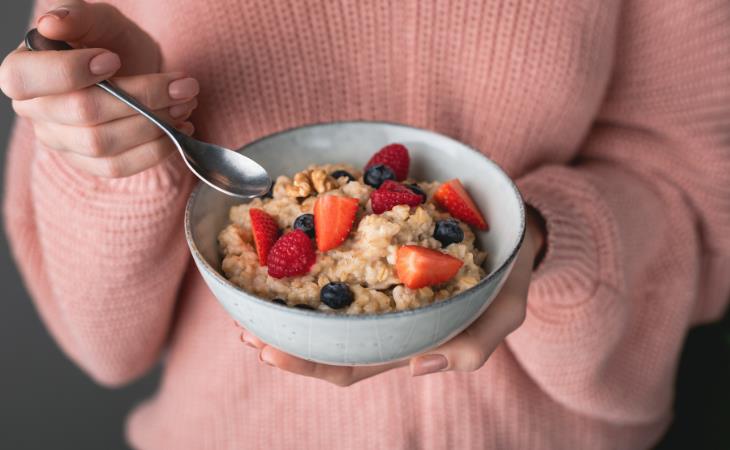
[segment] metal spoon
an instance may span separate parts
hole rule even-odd
[[[264,195],[269,191],[272,181],[266,170],[256,162],[236,151],[196,140],[178,131],[164,122],[128,94],[108,81],[100,81],[97,85],[147,118],[169,136],[179,151],[190,170],[207,184],[221,192],[233,196],[249,198]],[[30,51],[59,51],[74,49],[66,42],[52,40],[44,37],[35,28],[26,33],[25,44]]]

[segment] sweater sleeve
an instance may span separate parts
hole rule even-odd
[[[112,386],[123,384],[142,374],[156,362],[169,330],[178,288],[189,259],[181,225],[185,201],[193,181],[178,158],[172,157],[156,167],[124,179],[103,179],[84,174],[67,165],[56,153],[48,151],[35,141],[30,123],[18,118],[8,152],[4,208],[5,225],[12,251],[41,318],[66,354],[101,384]]]
[[[624,1],[615,54],[615,69],[606,99],[576,161],[567,166],[550,165],[539,168],[518,181],[526,201],[539,209],[546,219],[548,234],[548,253],[532,279],[525,324],[507,339],[509,348],[532,379],[557,402],[574,411],[602,419],[638,423],[661,419],[671,407],[674,373],[686,331],[692,324],[717,318],[724,312],[730,291],[730,3],[725,0]]]

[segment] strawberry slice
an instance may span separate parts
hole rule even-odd
[[[486,221],[476,205],[466,191],[459,179],[453,179],[441,185],[434,195],[434,200],[448,211],[452,216],[481,230],[488,230],[488,225]]]
[[[409,245],[398,248],[396,255],[396,269],[398,277],[403,284],[409,288],[413,289],[417,289],[442,283],[447,281],[454,277],[464,263],[460,260],[450,255],[431,249],[414,245]]]
[[[384,147],[372,156],[365,167],[366,172],[370,167],[382,164],[387,166],[394,172],[397,180],[402,181],[408,177],[410,159],[407,148],[400,144],[391,144]]]
[[[249,213],[253,237],[260,265],[266,267],[267,263],[268,254],[279,236],[279,229],[276,220],[263,210],[256,208],[250,208]]]
[[[376,214],[380,214],[391,209],[395,206],[403,204],[414,206],[419,205],[422,201],[422,197],[400,183],[390,180],[386,180],[379,188],[371,193],[370,197],[372,210]]]
[[[315,230],[317,246],[320,251],[324,252],[337,247],[343,243],[347,238],[353,226],[359,205],[358,199],[348,197],[343,197],[331,195],[328,195],[317,198],[313,210],[314,214]]]

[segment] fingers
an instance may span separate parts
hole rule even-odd
[[[56,2],[49,11],[40,16],[37,21],[38,30],[45,36],[51,39],[73,42],[81,42],[87,45],[99,44],[105,47],[112,43],[114,37],[118,37],[135,24],[113,6],[106,3],[88,3],[77,0],[66,0],[61,2]]]
[[[463,332],[443,345],[427,354],[412,358],[410,362],[411,374],[417,376],[448,370],[459,371],[474,371],[480,369],[488,358],[509,333],[518,327],[522,316],[520,308],[524,309],[523,303],[519,298],[507,295],[502,295],[495,299],[493,303],[482,316]]]
[[[35,136],[48,147],[57,150],[71,152],[94,157],[102,157],[116,155],[162,136],[163,132],[142,115],[136,115],[89,127],[79,127],[59,124],[51,122],[39,122],[35,124]],[[156,111],[157,115],[167,123],[180,124],[185,121],[197,105],[197,100],[193,99],[187,103],[179,105],[181,114],[176,117],[172,118],[168,110]]]
[[[33,52],[22,49],[18,49],[8,55],[0,67],[0,87],[7,96],[14,100],[24,100],[49,95],[64,93],[84,88],[111,77],[122,66],[119,56],[107,50],[95,48],[61,51],[43,51]]]
[[[518,327],[524,313],[520,313],[520,308],[524,309],[523,302],[518,298],[511,296],[505,295],[497,298],[484,314],[462,333],[428,354],[412,358],[410,364],[412,375],[417,376],[446,370],[461,371],[474,371],[481,368],[493,352],[509,333]]]
[[[14,101],[13,106],[17,114],[33,120],[80,126],[91,126],[138,114],[126,105],[104,91],[93,86],[78,91],[21,101]],[[199,85],[197,81],[180,72],[120,77],[113,79],[114,84],[138,100],[150,109],[157,110],[187,103],[199,93]],[[173,116],[176,111],[181,118],[180,107],[168,112]]]
[[[90,86],[115,74],[149,73],[158,71],[161,59],[159,47],[151,37],[114,7],[105,3],[87,3],[80,0],[68,0],[55,3],[55,8],[44,14],[38,20],[38,31],[47,38],[70,41],[78,49],[58,52],[52,51],[30,52],[20,48],[8,55],[0,68],[0,89],[13,100],[22,100],[73,91]]]
[[[484,313],[464,331],[448,342],[424,355],[420,355],[411,359],[410,363],[411,375],[417,376],[449,370],[460,371],[474,371],[481,368],[500,343],[504,341],[505,337],[518,328],[525,320],[527,296],[532,270],[534,254],[531,243],[522,248],[512,271],[501,291]]]
[[[134,22],[125,16],[115,7],[106,3],[89,3],[79,0],[63,0],[55,3],[48,12],[40,16],[37,21],[37,28],[41,34],[51,39],[68,41],[77,47],[90,47],[105,48],[120,55],[124,63],[124,74],[158,72],[161,59],[158,44]]]
[[[263,347],[260,353],[260,359],[264,362],[270,365],[289,372],[304,376],[320,379],[341,387],[349,386],[365,379],[399,367],[405,366],[407,362],[397,362],[383,365],[373,366],[361,366],[357,367],[349,366],[334,366],[317,363],[298,358],[267,345]]]
[[[247,346],[260,350],[259,359],[266,364],[288,372],[304,376],[321,379],[338,386],[345,387],[389,370],[407,365],[407,360],[384,365],[356,367],[348,366],[334,366],[316,363],[292,356],[268,345],[246,330],[242,330],[241,339]]]
[[[68,164],[84,172],[94,175],[109,178],[120,178],[134,175],[158,164],[175,152],[175,147],[166,135],[157,139],[138,146],[117,155],[99,158],[87,156],[69,152],[58,153],[66,160]],[[191,135],[194,131],[193,125],[186,121],[179,129],[186,134]]]
[[[260,350],[262,349],[267,345],[259,339],[254,335],[242,329],[241,336],[241,341],[248,346]]]

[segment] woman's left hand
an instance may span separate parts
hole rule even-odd
[[[416,376],[445,371],[474,371],[480,369],[505,337],[520,326],[525,318],[528,289],[535,261],[544,243],[544,233],[540,218],[534,211],[529,211],[525,239],[513,269],[504,286],[493,302],[481,316],[465,330],[454,338],[437,348],[407,360],[376,366],[333,366],[307,361],[280,351],[266,344],[251,334],[243,331],[241,338],[244,343],[259,350],[259,357],[262,362],[286,371],[305,376],[319,378],[339,386],[349,386],[362,380],[395,368],[410,365],[411,375]]]

